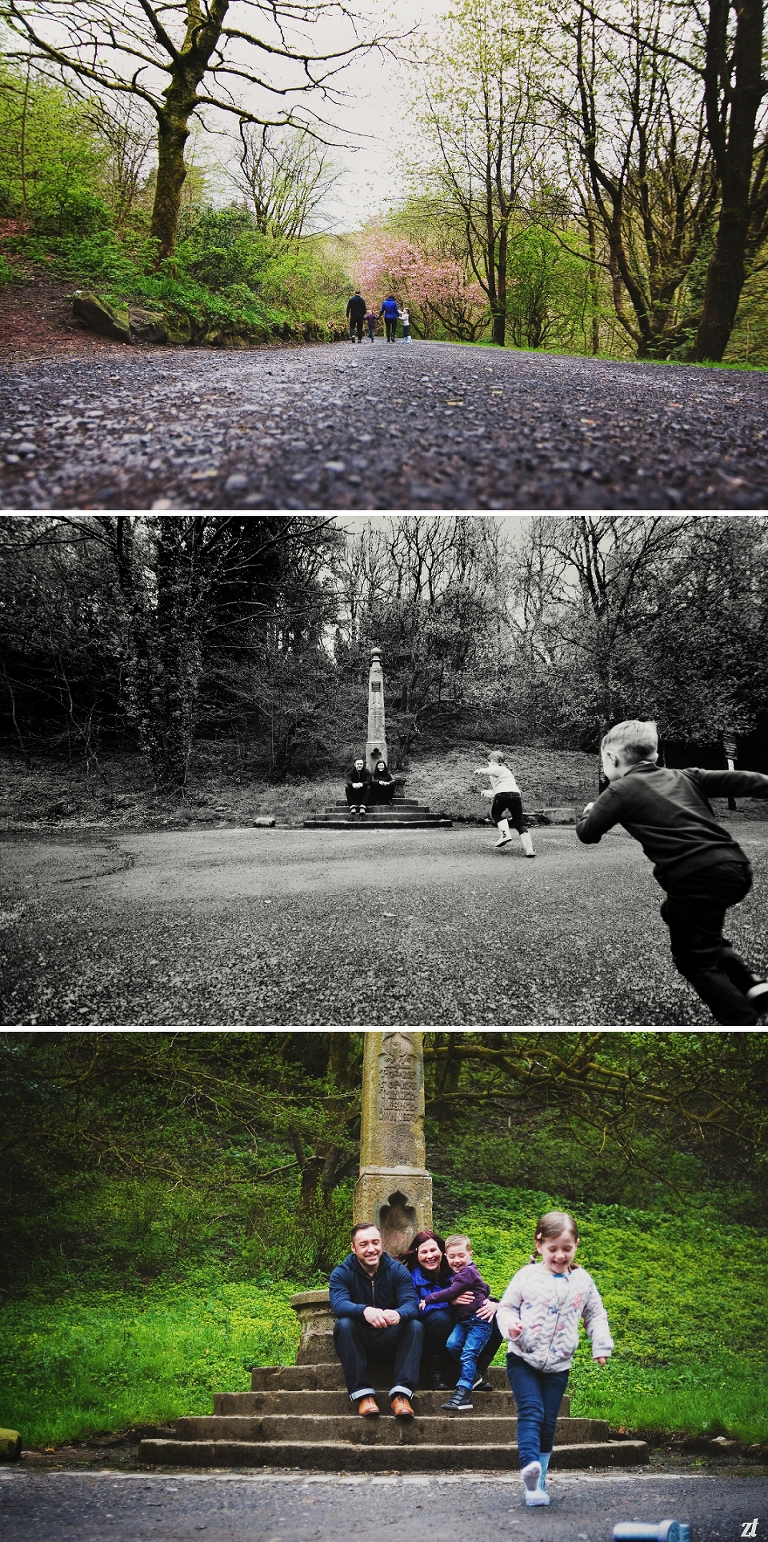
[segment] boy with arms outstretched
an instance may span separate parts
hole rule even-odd
[[[660,912],[670,931],[670,944],[675,965],[710,1009],[717,1022],[726,1026],[755,1025],[768,1011],[768,982],[754,974],[722,934],[726,910],[746,897],[753,883],[749,860],[728,831],[717,823],[707,797],[731,794],[768,797],[768,776],[757,773],[690,768],[679,770],[658,766],[658,736],[655,722],[627,720],[610,729],[601,742],[602,769],[610,784],[596,801],[587,805],[575,831],[584,844],[598,843],[604,833],[618,822],[638,841],[654,865],[654,876],[667,895]]]

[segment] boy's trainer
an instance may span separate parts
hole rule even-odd
[[[457,1386],[451,1397],[441,1405],[443,1409],[454,1411],[473,1411],[473,1405],[470,1395],[470,1390],[461,1386]]]

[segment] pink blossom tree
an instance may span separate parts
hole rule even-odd
[[[368,298],[376,296],[379,302],[390,292],[410,310],[414,330],[423,337],[430,337],[439,326],[452,337],[475,342],[488,322],[487,301],[478,283],[468,280],[461,263],[453,257],[425,247],[411,238],[395,234],[381,225],[373,224],[364,233],[358,252],[356,271],[361,288]]]

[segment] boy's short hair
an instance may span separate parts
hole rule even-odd
[[[464,1234],[453,1234],[445,1239],[445,1248],[446,1252],[451,1247],[455,1245],[464,1244],[470,1252],[472,1249],[471,1239]]]
[[[619,751],[627,761],[636,762],[649,758],[658,752],[658,732],[656,723],[651,720],[625,720],[611,727],[601,740],[601,750],[609,749],[615,752]]]

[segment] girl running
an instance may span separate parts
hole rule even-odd
[[[514,776],[501,752],[491,752],[487,766],[476,768],[474,775],[488,775],[492,788],[483,790],[481,795],[492,799],[491,818],[501,832],[495,846],[500,847],[511,842],[510,822],[518,833],[526,857],[532,858],[536,856],[530,834],[524,827],[521,794]]]
[[[550,1505],[546,1476],[552,1450],[557,1417],[578,1340],[581,1317],[592,1343],[593,1358],[603,1367],[614,1346],[601,1297],[591,1276],[573,1262],[579,1239],[576,1223],[569,1214],[552,1210],[539,1219],[535,1234],[535,1250],[529,1263],[518,1271],[505,1292],[498,1311],[499,1330],[509,1341],[507,1372],[518,1410],[517,1438],[526,1507]]]

